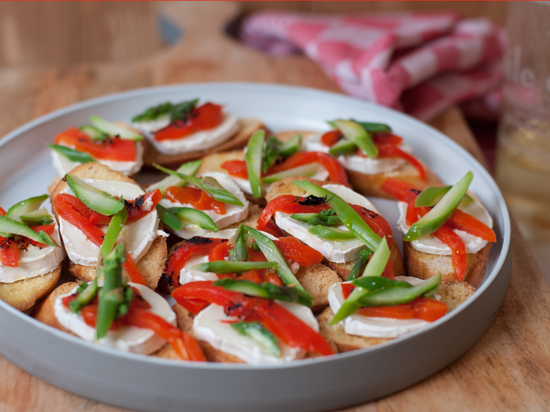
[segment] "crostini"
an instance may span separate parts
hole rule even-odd
[[[394,134],[389,125],[338,119],[330,122],[334,129],[324,133],[309,132],[302,132],[304,137],[304,147],[306,151],[325,152],[337,158],[346,171],[350,182],[354,190],[367,196],[388,197],[380,188],[383,181],[389,176],[410,182],[420,188],[437,185],[441,183],[439,179],[423,162],[412,155],[412,149],[403,143],[403,138]]]
[[[368,199],[345,186],[314,181],[303,178],[287,178],[273,184],[266,195],[268,203],[258,221],[257,228],[268,231],[272,224],[321,252],[327,265],[338,273],[343,280],[347,279],[351,272],[359,270],[366,264],[369,255],[378,244],[381,238],[386,237],[390,245],[392,268],[387,268],[397,277],[405,274],[401,255],[390,226]],[[335,200],[341,205],[339,213],[334,205]],[[345,214],[344,221],[338,214]],[[361,230],[363,234],[356,234],[356,230]],[[313,189],[314,193],[308,191]]]
[[[290,285],[303,292],[312,301],[311,306],[315,312],[328,306],[328,290],[331,285],[342,281],[333,270],[321,263],[323,256],[315,250],[292,237],[276,237],[241,224],[238,229],[228,229],[208,234],[204,237],[195,237],[176,244],[171,248],[166,266],[164,277],[172,288],[191,282],[216,280],[228,277],[252,281],[257,283],[268,282],[279,286]],[[219,270],[218,265],[224,268]],[[235,271],[229,271],[233,267]]]
[[[33,307],[37,301],[51,291],[59,280],[62,265],[65,255],[60,239],[58,226],[48,210],[40,206],[48,199],[47,194],[30,198],[17,203],[6,211],[0,207],[0,298],[18,310],[26,311]]]
[[[52,194],[53,211],[59,224],[61,236],[69,259],[68,269],[78,280],[93,281],[100,248],[104,244],[105,233],[113,220],[112,216],[126,211],[124,218],[120,216],[123,221],[119,228],[121,242],[126,243],[128,254],[124,267],[124,274],[136,283],[143,283],[155,290],[162,274],[167,255],[166,234],[159,225],[159,216],[155,207],[161,199],[160,191],[156,190],[145,193],[132,179],[99,163],[86,163],[77,167],[60,182]]]
[[[281,133],[266,139],[264,132],[254,134],[245,150],[240,150],[223,153],[217,153],[205,157],[198,172],[219,172],[228,174],[238,185],[251,201],[265,206],[265,194],[271,184],[286,177],[299,176],[307,176],[316,180],[349,185],[344,168],[336,160],[326,153],[316,152],[305,152],[301,150],[302,144],[302,138],[300,134]]]
[[[208,360],[218,362],[245,363],[256,365],[282,363],[310,356],[327,356],[336,352],[319,333],[319,325],[311,310],[304,304],[302,294],[292,293],[294,288],[283,288],[269,283],[259,284],[244,280],[224,279],[216,281],[204,281],[187,283],[173,291],[172,295],[178,304],[175,309],[180,328],[193,334],[201,346]]]
[[[36,319],[55,328],[75,335],[87,341],[124,351],[146,355],[160,354],[160,356],[174,358],[169,352],[175,352],[177,358],[183,360],[204,361],[205,357],[193,337],[176,327],[176,316],[167,301],[160,295],[141,284],[124,282],[121,275],[123,263],[127,255],[123,244],[119,244],[107,255],[103,257],[96,276],[92,282],[78,284],[71,282],[63,284],[56,289],[34,310],[33,315]],[[162,351],[168,342],[171,346],[173,351]]]
[[[445,282],[465,281],[477,288],[484,276],[491,246],[497,239],[492,227],[492,218],[480,201],[466,193],[474,175],[470,171],[454,186],[426,188],[422,190],[407,182],[390,178],[383,183],[382,190],[399,201],[398,205],[400,216],[397,227],[404,234],[403,241],[405,265],[409,276],[425,279],[440,274]]]
[[[124,123],[113,123],[96,116],[90,116],[91,125],[84,125],[79,128],[73,127],[57,135],[53,144],[49,144],[53,165],[59,175],[48,189],[51,194],[63,176],[82,163],[97,162],[105,165],[128,176],[133,176],[139,172],[143,164],[143,155],[144,151],[143,136],[135,129]]]
[[[198,105],[199,99],[195,99],[175,104],[168,102],[150,108],[132,118],[132,125],[144,135],[146,145],[144,157],[144,163],[148,166],[155,164],[166,166],[172,166],[200,158],[210,153],[236,149],[244,146],[255,131],[265,129],[262,122],[256,119],[240,119],[230,113],[224,112],[223,107],[209,102]]]
[[[470,297],[476,291],[472,286],[458,282],[448,283],[441,283],[441,276],[437,275],[427,280],[422,280],[408,276],[400,276],[392,280],[381,277],[391,254],[384,239],[372,257],[361,276],[351,281],[335,285],[329,291],[330,308],[326,309],[319,318],[321,333],[327,340],[336,346],[339,352],[355,350],[383,343],[422,328],[440,318]]]
[[[149,186],[148,190],[160,190],[162,198],[158,207],[162,222],[175,234],[180,238],[187,239],[197,236],[203,236],[208,233],[217,231],[238,223],[246,219],[249,213],[249,203],[245,196],[234,181],[223,173],[204,173],[199,176],[194,176],[201,162],[195,161],[181,165],[176,172],[155,164],[157,168],[169,174],[170,176],[153,185]]]

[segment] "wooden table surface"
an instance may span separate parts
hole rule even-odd
[[[159,6],[172,21],[184,28],[185,38],[178,44],[152,57],[132,63],[91,64],[79,66],[55,67],[0,68],[0,135],[40,115],[84,99],[129,89],[163,84],[208,81],[251,81],[300,85],[338,91],[335,85],[311,62],[302,56],[271,58],[248,48],[223,35],[222,28],[238,11],[235,3],[172,3]],[[346,410],[350,412],[420,410],[432,411],[497,410],[550,410],[550,290],[515,225],[513,233],[513,265],[508,293],[498,316],[488,331],[476,345],[451,365],[432,377],[404,391],[371,403]],[[0,357],[0,412],[14,412],[34,410],[55,411],[69,410],[76,411],[113,412],[120,409],[82,398],[57,388],[34,377]],[[451,109],[430,123],[458,142],[484,164],[481,152],[457,109]]]

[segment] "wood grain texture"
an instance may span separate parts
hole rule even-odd
[[[83,99],[132,88],[180,82],[234,80],[243,80],[301,85],[336,91],[336,86],[313,63],[300,55],[273,59],[222,36],[220,28],[239,11],[233,3],[173,3],[157,5],[185,28],[187,35],[181,43],[148,59],[141,59],[133,63],[99,63],[58,67],[29,67],[17,70],[10,68],[0,69],[0,135],[37,116]],[[549,410],[550,404],[550,291],[520,233],[514,224],[513,243],[513,265],[509,289],[503,306],[493,325],[477,344],[462,357],[434,376],[402,392],[371,403],[347,409],[346,412],[427,411],[452,411],[479,410],[486,411]],[[0,357],[0,412],[21,412],[30,410],[100,412],[113,412],[122,410],[73,395],[39,380]],[[450,109],[431,123],[455,140],[482,162],[481,153],[457,109]]]

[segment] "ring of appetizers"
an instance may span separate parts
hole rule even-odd
[[[300,358],[326,356],[379,344],[415,331],[441,318],[471,297],[483,278],[491,244],[497,241],[488,211],[469,189],[474,175],[469,171],[453,185],[446,186],[386,124],[340,119],[329,121],[330,130],[270,133],[261,122],[237,118],[218,104],[195,99],[177,103],[168,102],[146,109],[128,124],[90,116],[91,124],[60,132],[50,146],[54,167],[60,177],[49,187],[51,210],[43,206],[49,195],[29,197],[0,212],[0,299],[51,326],[92,343],[138,354],[187,361],[234,362],[256,365],[289,362]],[[392,206],[401,216],[393,228],[365,195],[397,200]],[[138,173],[143,164],[164,175],[155,183],[143,188],[130,177]],[[403,233],[403,256],[394,238],[395,229]],[[63,267],[75,282],[58,283]],[[169,292],[176,303],[170,307],[165,294]]]

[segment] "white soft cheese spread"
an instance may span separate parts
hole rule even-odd
[[[430,323],[420,319],[398,319],[375,317],[369,317],[354,313],[338,323],[343,325],[344,329],[347,334],[376,338],[396,338],[405,334],[421,328]],[[336,283],[329,288],[328,299],[332,311],[336,314],[345,300],[343,295],[341,283]],[[417,285],[423,281],[414,277],[402,276],[394,279],[398,281],[405,281],[413,285]]]
[[[107,166],[113,170],[118,171],[126,175],[130,176],[138,173],[143,165],[143,143],[138,141],[136,143],[136,157],[135,161],[117,161],[101,159],[96,159],[97,162]],[[59,176],[63,176],[81,164],[81,163],[71,161],[66,157],[60,154],[52,148],[51,153],[53,164]],[[75,148],[65,144],[63,145],[74,149]]]
[[[136,263],[146,254],[154,240],[159,236],[168,236],[163,231],[158,229],[159,225],[159,218],[156,210],[153,210],[141,219],[137,221],[124,226],[119,236],[118,241],[124,243],[127,251]],[[60,217],[59,220],[60,230],[64,245],[69,258],[73,263],[85,266],[96,266],[99,252],[99,247],[90,241],[82,231],[65,220]],[[122,196],[127,200],[132,200],[140,196],[145,193],[139,186],[130,183],[88,179],[84,179],[85,182],[98,189],[106,192],[114,196]],[[62,193],[74,194],[68,186]],[[107,226],[100,228],[106,233]]]
[[[179,281],[181,285],[192,282],[199,281],[214,281],[218,280],[218,276],[215,273],[196,270],[195,266],[209,261],[209,255],[196,255],[191,257],[180,271],[180,276]],[[237,229],[226,229],[215,233],[211,232],[205,235],[204,237],[220,239],[231,239],[234,235]],[[277,240],[277,238],[265,232],[260,232],[272,240]],[[291,265],[292,270],[292,266],[293,262]]]
[[[387,173],[397,169],[407,162],[403,159],[399,158],[375,158],[363,157],[352,154],[353,155],[343,155],[336,157],[345,169],[355,171],[364,174],[372,174]],[[316,151],[328,153],[330,148],[321,142],[322,133],[316,133],[306,137],[304,141],[304,146],[306,151]],[[405,152],[412,153],[412,148],[405,145],[399,145],[398,147]]]
[[[281,352],[281,357],[274,356],[252,339],[246,336],[241,334],[228,323],[223,323],[224,320],[235,320],[237,319],[226,315],[222,306],[212,304],[199,313],[193,320],[193,333],[196,338],[207,342],[214,348],[237,357],[249,364],[273,364],[286,362],[301,358],[306,354],[305,350],[298,348],[292,348],[278,341]],[[279,301],[275,301],[280,305],[284,307],[317,332],[319,328],[317,321],[312,312],[308,307],[294,303]]]
[[[26,251],[19,250],[18,261],[18,267],[13,267],[0,265],[0,283],[11,283],[44,275],[58,268],[63,260],[65,255],[60,239],[57,224],[51,237],[59,247],[49,246],[47,245],[41,248],[30,244]]]
[[[224,113],[224,119],[219,125],[211,129],[196,132],[179,139],[171,139],[159,141],[155,140],[153,133],[169,125],[170,121],[168,116],[163,117],[150,122],[138,122],[131,124],[135,127],[140,130],[158,152],[169,155],[174,155],[189,152],[195,152],[201,150],[208,149],[224,142],[236,134],[240,126],[238,119],[235,115]]]
[[[412,247],[417,250],[425,253],[441,255],[452,255],[451,249],[434,236],[430,235],[426,235],[419,239],[410,242]],[[485,207],[480,203],[476,201],[467,204],[459,206],[460,210],[471,215],[492,229],[493,224],[491,216]],[[487,245],[487,241],[461,230],[453,230],[463,241],[466,248],[466,253],[476,253]],[[403,202],[398,202],[398,206],[400,213],[400,217],[396,225],[403,234],[407,233],[410,227],[406,223],[406,219],[407,203]]]
[[[322,239],[308,232],[309,224],[290,218],[290,214],[275,212],[275,222],[281,229],[302,241],[309,246],[319,251],[327,260],[337,263],[346,263],[357,259],[361,250],[365,248],[364,243],[358,239],[344,240],[343,241]],[[379,213],[370,201],[363,196],[355,192],[351,189],[342,185],[334,184],[327,184],[322,187],[337,195],[350,204],[356,204],[374,212]],[[339,225],[335,227],[344,230],[349,230],[343,225]]]
[[[141,328],[130,326],[121,326],[116,330],[108,331],[107,335],[96,342],[96,329],[87,325],[80,314],[76,314],[62,304],[62,299],[66,296],[68,296],[75,292],[76,286],[69,294],[63,295],[57,298],[54,305],[54,313],[59,322],[67,329],[84,340],[117,349],[147,355],[151,354],[162,348],[166,343],[166,341],[149,329]],[[176,326],[176,316],[167,301],[160,295],[145,286],[134,283],[128,283],[138,290],[142,298],[151,305],[149,311],[161,317],[171,324]]]
[[[217,225],[220,230],[232,224],[240,222],[248,217],[249,209],[249,203],[243,193],[239,188],[236,183],[225,174],[218,172],[210,172],[199,175],[203,177],[209,176],[217,180],[220,185],[240,200],[244,206],[225,204],[225,214],[218,214],[213,210],[204,210],[203,212],[209,216]],[[197,236],[205,236],[212,231],[198,227],[192,223],[186,224],[184,222],[184,226],[181,230],[173,232],[178,236],[182,238],[187,239]],[[160,202],[165,208],[176,207],[188,207],[193,208],[192,204],[184,204],[177,202],[173,202],[165,198]]]

